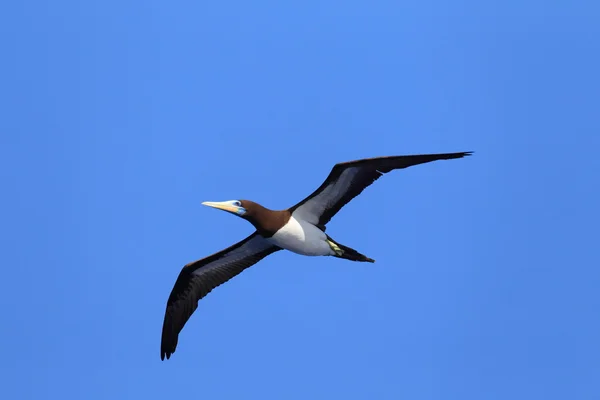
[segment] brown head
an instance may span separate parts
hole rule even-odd
[[[291,215],[288,210],[276,211],[268,209],[255,202],[248,200],[230,200],[221,202],[204,202],[201,204],[226,211],[249,221],[263,236],[267,237],[271,236],[288,222]]]

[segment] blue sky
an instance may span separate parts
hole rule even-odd
[[[600,308],[598,238],[600,107],[600,7],[592,2],[476,1],[220,2],[97,1],[9,2],[0,6],[1,88],[0,145],[3,273],[0,285],[4,316],[0,329],[2,398],[18,399],[218,398],[223,399],[597,399],[600,394]],[[328,234],[378,261],[374,265],[327,258],[308,258],[280,251],[206,296],[182,333],[176,354],[168,361],[160,362],[160,333],[166,300],[181,266],[237,242],[253,230],[245,221],[200,205],[201,201],[249,198],[275,209],[289,207],[316,188],[336,162],[374,156],[475,150],[474,157],[419,166],[387,175],[342,210],[329,225]]]

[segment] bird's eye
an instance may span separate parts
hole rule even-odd
[[[235,201],[234,204],[239,207],[241,206],[241,202],[239,201]]]

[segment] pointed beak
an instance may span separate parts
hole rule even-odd
[[[239,215],[243,213],[243,209],[244,208],[233,205],[229,202],[213,202],[207,201],[202,203],[203,205],[230,212],[234,214]]]

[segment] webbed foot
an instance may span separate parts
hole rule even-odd
[[[344,252],[337,244],[330,240],[327,240],[327,242],[332,250],[334,251],[337,256],[341,256],[345,253]]]

